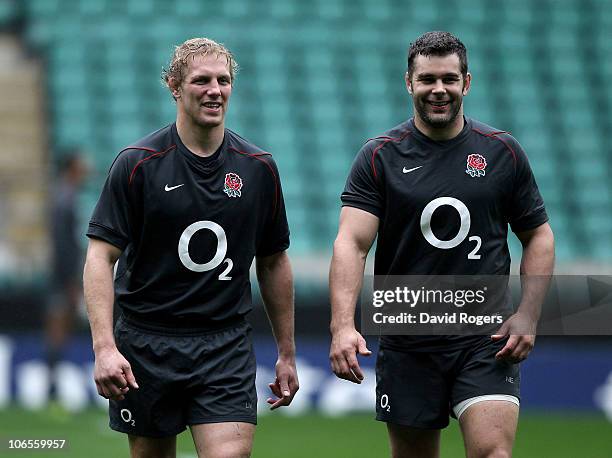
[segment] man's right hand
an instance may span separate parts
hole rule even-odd
[[[123,400],[130,388],[139,389],[129,363],[121,354],[115,346],[114,348],[102,349],[96,352],[95,359],[94,378],[97,388],[98,394],[108,399],[119,400]]]
[[[353,328],[348,328],[333,332],[330,353],[330,361],[332,370],[337,377],[350,381],[354,383],[360,384],[364,378],[357,358],[357,354],[364,356],[371,356],[371,351],[367,349],[366,342],[362,335]]]

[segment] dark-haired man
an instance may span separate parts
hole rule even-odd
[[[356,157],[342,197],[343,206],[330,272],[332,313],[330,358],[333,371],[339,377],[358,383],[364,378],[356,356],[371,354],[354,324],[355,305],[363,277],[365,258],[377,234],[378,238],[374,275],[509,275],[510,264],[507,240],[508,223],[523,244],[522,274],[550,276],[553,268],[554,244],[545,209],[525,154],[516,140],[507,133],[463,116],[463,97],[468,93],[471,81],[465,46],[448,32],[428,32],[417,39],[409,49],[406,86],[413,99],[414,117],[366,143]],[[495,336],[381,336],[377,365],[377,419],[387,423],[393,457],[438,457],[440,430],[448,425],[450,414],[459,419],[469,457],[510,457],[518,420],[519,398],[519,362],[525,359],[535,343],[534,331],[546,287],[538,283],[525,286],[517,312],[506,320]]]
[[[171,457],[176,455],[176,435],[189,425],[199,457],[237,458],[250,456],[256,420],[255,362],[246,315],[252,310],[249,270],[254,257],[260,288],[278,347],[275,381],[269,385],[276,398],[267,399],[272,408],[289,405],[298,388],[295,360],[292,271],[288,257],[289,232],[278,171],[271,156],[224,126],[237,66],[232,54],[224,46],[205,38],[194,38],[177,46],[168,69],[162,76],[177,104],[177,122],[152,133],[123,151],[116,157],[89,225],[90,241],[84,275],[84,283],[95,354],[95,379],[99,394],[110,399],[110,427],[128,434],[132,457]],[[113,301],[115,296],[121,315],[113,331]],[[120,261],[113,290],[113,264],[121,256]]]
[[[51,195],[50,233],[51,243],[50,291],[45,323],[47,361],[50,374],[50,395],[52,399],[58,397],[58,382],[57,365],[75,324],[82,295],[82,286],[81,271],[83,263],[83,253],[80,237],[82,237],[79,226],[77,206],[78,193],[88,174],[88,166],[79,149],[73,149],[65,154],[58,167],[58,179]]]

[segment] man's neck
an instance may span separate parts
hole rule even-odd
[[[177,117],[176,126],[179,137],[185,146],[193,153],[198,156],[207,157],[215,153],[222,143],[224,136],[224,124],[209,128],[203,128],[186,121],[181,116]]]
[[[463,110],[460,110],[452,124],[441,128],[435,128],[426,123],[415,113],[414,122],[417,129],[426,136],[435,141],[444,141],[453,139],[461,132],[465,124],[463,113]]]

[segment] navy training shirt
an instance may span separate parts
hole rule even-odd
[[[287,249],[289,245],[289,232],[278,170],[271,156],[230,130],[225,128],[223,144],[210,157],[200,157],[189,151],[180,140],[174,123],[151,134],[120,152],[112,165],[89,225],[87,236],[103,240],[123,250],[115,281],[116,303],[124,314],[143,323],[164,328],[216,329],[247,314],[252,308],[249,272],[254,256],[268,256]]]
[[[421,133],[410,119],[366,143],[356,157],[341,198],[343,205],[358,208],[377,216],[380,220],[375,257],[374,275],[508,275],[510,271],[510,255],[507,243],[508,224],[515,233],[536,228],[548,220],[544,205],[526,156],[518,142],[510,134],[466,117],[464,128],[455,138],[445,141],[435,141]],[[411,343],[415,348],[430,349],[426,342],[448,342],[448,338],[383,336],[380,345],[400,349]]]

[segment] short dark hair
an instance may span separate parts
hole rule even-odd
[[[414,61],[417,55],[422,55],[427,57],[432,56],[446,56],[452,54],[457,54],[460,62],[460,69],[463,76],[467,75],[468,68],[466,47],[460,40],[449,32],[441,31],[432,31],[424,34],[417,38],[415,42],[410,44],[408,55],[408,64],[407,73],[411,79],[414,68]]]
[[[69,147],[62,150],[57,161],[56,165],[56,169],[58,174],[62,174],[67,172],[77,165],[78,163],[83,161],[82,156],[81,150],[77,147]]]

